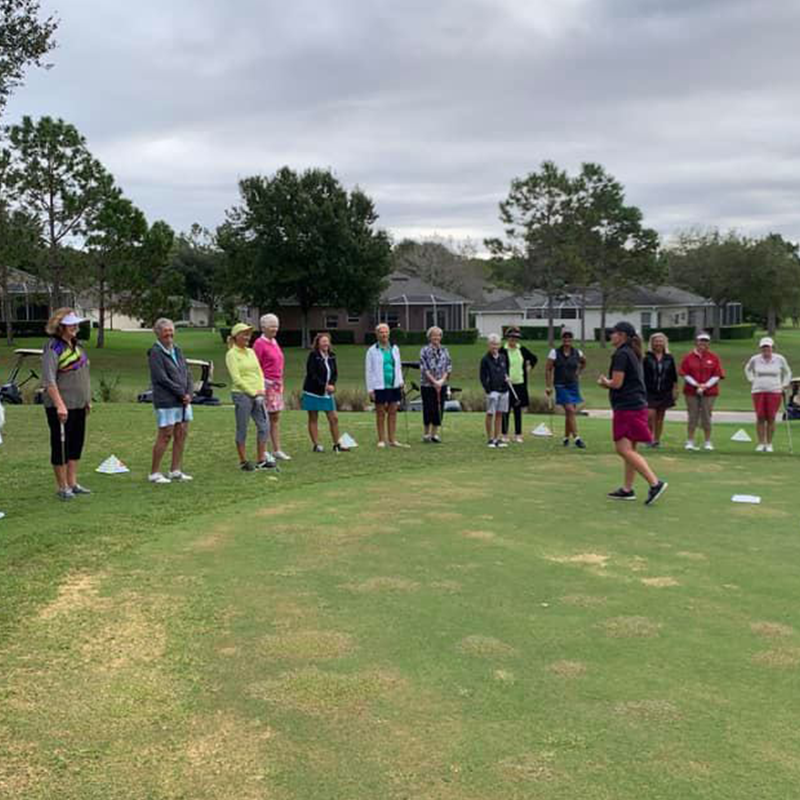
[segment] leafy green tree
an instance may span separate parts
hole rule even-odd
[[[213,327],[217,310],[233,299],[229,292],[230,281],[229,274],[229,261],[225,252],[218,244],[216,235],[195,223],[188,233],[178,237],[175,250],[173,263],[175,267],[183,276],[187,300],[200,300],[209,307],[209,324]]]
[[[750,315],[755,316],[765,325],[769,334],[774,335],[780,322],[800,305],[800,257],[797,244],[786,241],[781,235],[772,233],[752,244],[750,268],[743,273],[741,298],[746,310]]]
[[[598,164],[586,163],[582,167],[577,183],[579,225],[575,225],[572,258],[572,274],[579,276],[584,289],[589,283],[599,291],[601,308],[601,346],[606,347],[606,322],[608,310],[623,301],[628,291],[639,284],[656,285],[665,279],[662,264],[657,257],[659,241],[657,232],[644,226],[642,212],[635,206],[625,204],[624,187]],[[585,318],[585,291],[583,315]]]
[[[218,230],[218,241],[230,259],[232,280],[230,288],[246,301],[260,309],[291,297],[300,305],[303,318],[303,342],[308,345],[308,315],[311,308],[321,305],[341,306],[355,313],[364,312],[379,296],[391,267],[389,238],[385,232],[374,228],[378,218],[371,199],[358,188],[348,193],[329,170],[311,169],[299,174],[284,166],[272,177],[254,176],[240,182],[241,205],[228,211],[226,223]]]
[[[148,228],[135,248],[133,258],[125,270],[125,280],[126,290],[120,295],[118,307],[130,315],[141,319],[147,325],[151,325],[161,316],[178,318],[183,308],[185,287],[183,277],[173,264],[175,244],[175,233],[165,221],[156,221]]]
[[[0,0],[0,117],[4,111],[10,96],[17,87],[21,85],[27,68],[33,66],[50,68],[42,59],[56,46],[54,37],[59,21],[53,16],[42,18],[39,0]]]
[[[492,275],[499,284],[521,292],[542,291],[547,298],[548,320],[548,338],[551,345],[554,339],[554,304],[568,293],[570,278],[564,263],[574,255],[574,242],[577,236],[576,228],[580,221],[578,214],[578,186],[576,181],[551,161],[544,161],[538,171],[512,181],[508,197],[500,203],[500,219],[505,227],[505,238],[492,238],[484,241],[493,256]]]
[[[12,191],[22,207],[41,222],[47,245],[47,263],[51,287],[51,306],[56,307],[61,304],[64,268],[60,250],[65,243],[83,237],[87,229],[87,221],[102,203],[113,187],[113,178],[91,154],[84,138],[75,127],[61,120],[44,117],[37,122],[26,116],[20,124],[6,128],[10,145],[10,165],[8,170]]]
[[[723,234],[718,230],[693,230],[680,233],[675,241],[663,252],[672,282],[713,301],[715,307],[714,322],[714,337],[719,339],[724,307],[729,302],[740,301],[745,290],[744,279],[752,265],[752,243],[746,238],[733,231]]]
[[[97,343],[98,348],[104,348],[106,311],[114,306],[117,297],[128,287],[132,274],[136,273],[135,260],[141,256],[148,231],[145,215],[115,186],[111,186],[100,204],[96,206],[87,221],[86,247],[91,260],[94,288],[97,293],[99,313]]]

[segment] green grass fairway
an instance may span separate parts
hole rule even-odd
[[[621,470],[609,440],[609,422],[583,422],[589,451],[563,450],[556,439],[530,439],[503,452],[484,448],[481,415],[450,415],[442,447],[418,445],[420,415],[412,415],[412,450],[377,451],[370,414],[343,415],[343,426],[363,445],[353,454],[310,454],[300,412],[286,415],[286,449],[297,455],[276,480],[235,470],[232,409],[199,409],[190,437],[186,467],[196,477],[192,484],[154,487],[145,482],[154,425],[150,408],[102,404],[92,416],[84,478],[96,494],[62,505],[53,498],[42,409],[11,407],[0,467],[0,611],[0,798],[11,800],[606,800],[744,800],[797,797],[800,774],[800,635],[797,464],[779,431],[774,457],[728,440],[737,426],[717,426],[717,453],[684,453],[680,426],[668,427],[669,446],[651,460],[671,488],[657,506],[606,501],[605,492],[618,486]],[[131,475],[106,478],[89,471],[113,451],[131,465]],[[762,495],[762,506],[733,505],[737,491]],[[526,417],[526,431],[542,419]]]
[[[119,401],[133,401],[149,384],[146,353],[154,340],[151,332],[131,333],[110,332],[107,336],[107,347],[100,351],[90,345],[93,384],[97,388],[103,376],[108,382],[119,378],[117,392]],[[728,375],[716,408],[731,410],[751,410],[750,387],[742,372],[747,360],[757,352],[757,339],[746,341],[730,341],[715,343],[713,348],[720,356]],[[214,360],[217,381],[228,383],[228,378],[224,362],[226,349],[218,333],[205,330],[178,329],[177,340],[189,358]],[[472,345],[452,345],[450,349],[454,364],[452,384],[474,394],[481,392],[478,376],[479,362],[486,349],[485,342]],[[588,366],[581,386],[589,408],[607,407],[607,392],[596,385],[597,374],[607,371],[612,350],[610,346],[605,349],[592,342],[587,349]],[[339,364],[340,388],[364,388],[364,346],[340,346],[336,348]],[[299,348],[286,348],[286,383],[289,391],[302,390],[307,352]],[[778,349],[800,374],[800,330],[785,327],[776,337]],[[544,363],[549,350],[545,342],[526,342],[527,346],[538,356],[540,363],[531,378],[531,393],[542,396],[544,391]],[[0,380],[4,381],[13,360],[13,354],[3,340],[0,344]],[[419,359],[419,346],[406,345],[401,350],[403,358],[410,361]],[[671,348],[678,359],[693,347],[691,343],[680,342]],[[19,339],[16,347],[40,347],[43,340]],[[419,380],[419,373],[411,370],[407,380]],[[227,402],[230,393],[227,388],[218,392]]]

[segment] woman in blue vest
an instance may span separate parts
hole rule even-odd
[[[586,447],[577,430],[577,408],[583,401],[580,391],[579,377],[586,365],[584,354],[573,346],[573,335],[571,331],[564,329],[561,336],[562,342],[561,346],[550,351],[546,364],[546,393],[551,396],[554,386],[556,394],[556,404],[564,407],[565,417],[565,430],[563,442],[564,447],[569,446],[570,438],[574,438],[575,446],[581,449]]]

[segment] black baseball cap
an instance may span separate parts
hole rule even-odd
[[[620,321],[615,324],[612,329],[613,332],[624,333],[630,338],[631,338],[637,335],[635,327],[630,323],[626,321]]]
[[[574,335],[572,331],[568,329],[563,329],[561,332],[561,338],[567,337],[574,338]]]

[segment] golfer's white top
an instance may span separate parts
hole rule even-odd
[[[781,355],[773,353],[769,361],[760,354],[752,357],[745,367],[746,378],[752,383],[751,393],[781,393],[783,389],[790,385],[792,378],[791,370],[785,358]]]

